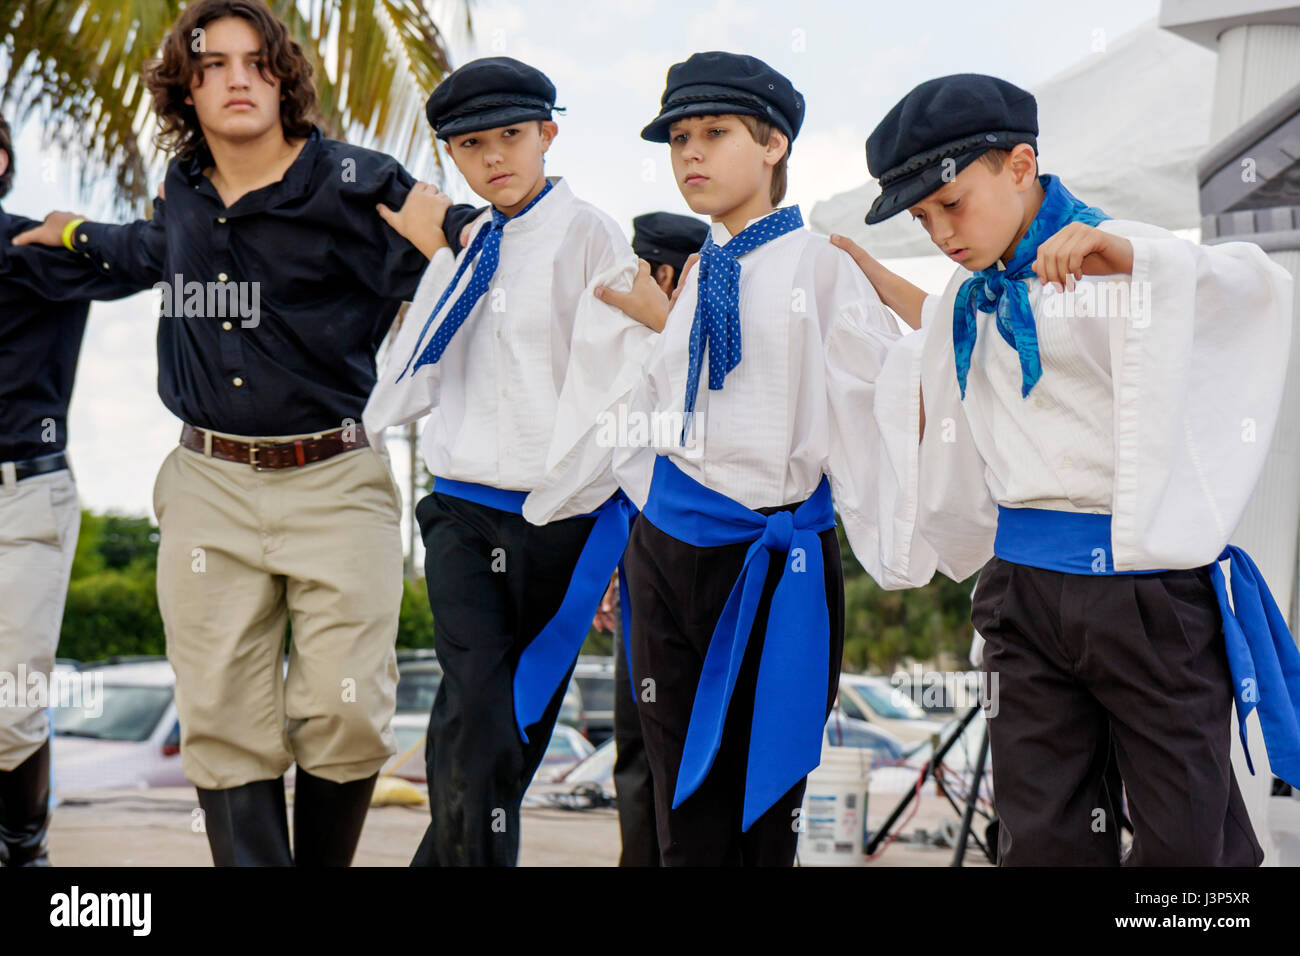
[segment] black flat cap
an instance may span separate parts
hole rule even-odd
[[[485,57],[468,62],[443,79],[429,97],[425,108],[428,121],[439,137],[445,140],[452,136],[504,126],[529,120],[548,120],[552,118],[556,93],[554,85],[540,70],[509,57]]]
[[[917,86],[894,106],[865,141],[869,172],[879,180],[882,191],[865,217],[867,225],[881,222],[917,203],[944,185],[945,159],[953,161],[948,167],[954,176],[989,149],[1009,149],[1022,142],[1031,145],[1037,154],[1036,138],[1038,131],[1036,100],[1031,93],[999,78],[980,74],[959,74],[932,79]]]
[[[804,120],[804,100],[788,79],[761,60],[745,55],[714,51],[698,53],[669,69],[659,115],[640,133],[643,139],[653,142],[668,142],[668,129],[674,121],[692,116],[734,114],[751,115],[770,122],[783,132],[792,143]]]
[[[638,256],[652,262],[670,264],[679,276],[688,257],[700,249],[709,233],[709,224],[693,217],[665,212],[652,212],[635,217],[633,221],[634,233],[631,246]]]

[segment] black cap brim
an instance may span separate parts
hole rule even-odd
[[[866,224],[873,225],[884,221],[914,205],[944,186],[948,180],[944,176],[944,162],[940,160],[910,176],[890,183],[872,205],[864,220]],[[977,149],[954,158],[953,174],[959,173],[988,149]]]
[[[669,130],[673,122],[690,117],[710,115],[750,115],[772,122],[790,138],[789,132],[783,128],[783,124],[773,115],[764,114],[757,109],[743,106],[734,102],[714,101],[706,101],[683,104],[664,111],[641,131],[641,138],[650,142],[669,143]]]
[[[507,105],[478,112],[446,121],[436,129],[437,136],[444,140],[451,137],[515,124],[531,120],[552,120],[551,110],[528,106]]]

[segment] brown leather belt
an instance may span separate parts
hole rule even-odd
[[[362,425],[358,424],[299,439],[287,441],[242,441],[211,434],[211,458],[251,465],[254,471],[268,471],[302,466],[325,460],[348,451],[367,446],[368,442]],[[208,436],[203,430],[185,423],[179,443],[185,448],[207,455]]]

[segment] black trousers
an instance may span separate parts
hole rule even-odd
[[[616,756],[613,774],[621,838],[620,867],[659,867],[660,861],[652,777],[645,746],[636,699],[629,681],[627,658],[620,622],[615,624],[614,645],[615,672],[614,729]]]
[[[800,808],[807,780],[799,782],[746,831],[742,832],[744,784],[758,667],[772,596],[784,565],[784,556],[773,555],[713,766],[700,788],[675,811],[671,805],[697,685],[713,630],[744,562],[748,544],[696,548],[667,535],[641,516],[634,526],[624,560],[632,606],[632,668],[639,689],[648,678],[653,684],[638,695],[641,725],[653,781],[661,858],[664,865],[791,866],[796,856]],[[844,593],[839,547],[834,528],[820,534],[830,626],[826,710],[830,710],[836,695],[844,641]],[[797,508],[761,509],[762,514]]]
[[[973,601],[972,622],[985,639],[984,666],[996,711],[989,721],[995,806],[1000,820],[999,865],[1119,865],[1118,791],[1107,759],[1112,749],[1127,796],[1135,835],[1127,865],[1256,866],[1263,860],[1231,767],[1232,694],[1220,614],[1208,569],[1115,576],[1067,574],[1019,565],[994,558],[983,569]]]
[[[520,655],[558,609],[595,518],[575,517],[536,527],[518,515],[435,492],[419,502],[416,512],[426,549],[426,580],[434,622],[434,644],[443,675],[432,709],[426,743],[426,762],[432,820],[411,865],[514,866],[519,854],[521,798],[544,756],[569,680],[562,681],[541,720],[527,729],[531,743],[524,745],[516,729],[513,702],[513,678]]]

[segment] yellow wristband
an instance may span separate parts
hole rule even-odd
[[[62,232],[62,244],[70,251],[76,251],[73,242],[73,235],[76,229],[87,220],[83,218],[79,218],[73,220],[66,224]]]

